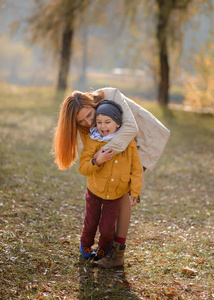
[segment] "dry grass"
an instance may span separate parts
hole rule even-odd
[[[214,289],[213,269],[214,261],[214,224],[213,220],[214,204],[213,198],[214,176],[213,152],[214,146],[214,117],[178,111],[168,112],[162,110],[153,103],[142,102],[143,106],[148,109],[164,123],[171,131],[171,136],[164,154],[153,172],[145,172],[146,187],[140,204],[134,208],[127,242],[126,261],[123,269],[102,270],[92,268],[90,263],[83,260],[79,253],[79,241],[84,213],[84,195],[86,180],[78,174],[78,164],[66,172],[57,170],[50,152],[53,129],[58,115],[59,105],[53,102],[53,90],[48,88],[23,88],[1,84],[0,101],[1,105],[0,124],[1,148],[0,185],[0,299],[153,299],[214,299]]]

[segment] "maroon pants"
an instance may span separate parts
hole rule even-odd
[[[94,241],[98,225],[99,225],[99,230],[100,234],[98,243],[99,247],[105,249],[111,246],[112,242],[115,232],[115,223],[119,214],[119,211],[121,202],[121,198],[113,200],[105,200],[95,195],[87,189],[85,197],[86,201],[86,207],[85,214],[84,223],[81,236],[81,242],[84,247],[91,247],[94,243]]]

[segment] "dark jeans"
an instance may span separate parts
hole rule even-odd
[[[98,225],[99,225],[99,230],[100,234],[98,243],[99,247],[105,249],[111,246],[113,238],[115,234],[115,225],[119,212],[121,202],[121,198],[113,200],[104,200],[101,198],[94,195],[88,188],[85,196],[86,202],[86,207],[85,214],[84,223],[81,236],[81,242],[84,247],[91,247],[94,243],[94,241]]]

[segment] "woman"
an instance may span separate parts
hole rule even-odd
[[[162,153],[168,140],[170,134],[169,130],[150,113],[130,99],[126,97],[116,88],[104,88],[91,93],[83,93],[76,90],[63,101],[57,128],[55,133],[54,144],[56,163],[61,170],[65,170],[72,165],[78,156],[78,134],[79,132],[83,145],[90,127],[95,126],[95,114],[96,108],[101,100],[105,99],[114,101],[122,107],[123,112],[122,125],[118,134],[114,137],[103,147],[105,151],[109,151],[109,160],[116,154],[125,150],[134,137],[135,138],[141,162],[144,169],[152,170],[156,164]],[[119,216],[117,220],[117,225],[115,241],[120,244],[122,249],[125,244],[129,226],[131,214],[131,207],[128,193],[122,196],[121,206]],[[117,259],[117,253],[112,257],[112,261]],[[114,261],[111,266],[115,265]]]

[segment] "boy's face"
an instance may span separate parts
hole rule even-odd
[[[116,123],[113,119],[108,116],[100,114],[96,116],[96,122],[97,128],[99,132],[102,136],[107,136],[114,133],[120,126],[120,125]]]

